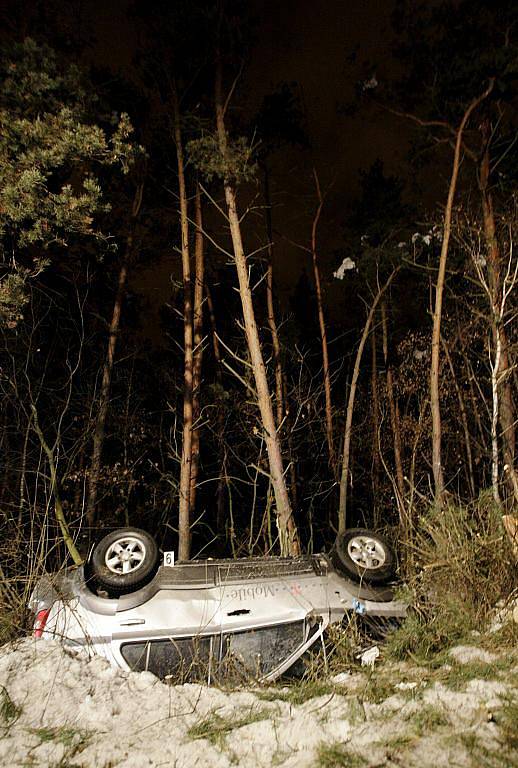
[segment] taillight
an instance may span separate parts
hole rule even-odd
[[[41,638],[51,609],[45,609],[39,611],[36,616],[34,623],[34,637]]]

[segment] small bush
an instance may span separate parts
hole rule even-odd
[[[424,660],[468,637],[472,640],[474,630],[484,630],[489,615],[499,600],[508,596],[513,588],[515,568],[510,545],[502,525],[501,515],[488,496],[484,495],[474,505],[462,506],[449,504],[441,509],[432,508],[420,520],[412,546],[412,551],[415,571],[408,581],[413,593],[413,610],[400,629],[388,638],[387,653],[398,659],[403,659],[409,654]]]

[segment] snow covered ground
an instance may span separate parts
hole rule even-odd
[[[186,768],[266,767],[399,766],[518,766],[512,732],[513,714],[517,714],[515,662],[472,648],[457,648],[445,668],[433,673],[407,665],[377,667],[371,672],[344,673],[306,688],[302,685],[227,691],[197,685],[167,686],[149,673],[128,673],[111,668],[103,658],[83,658],[65,652],[57,642],[27,639],[0,649],[0,765],[63,768],[137,768],[167,766]]]

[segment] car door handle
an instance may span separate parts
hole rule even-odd
[[[119,622],[119,626],[128,626],[145,624],[145,619],[139,618],[132,618],[127,620]]]

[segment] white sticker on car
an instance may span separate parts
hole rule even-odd
[[[174,551],[164,551],[163,566],[166,567],[173,567],[175,563],[175,555]]]

